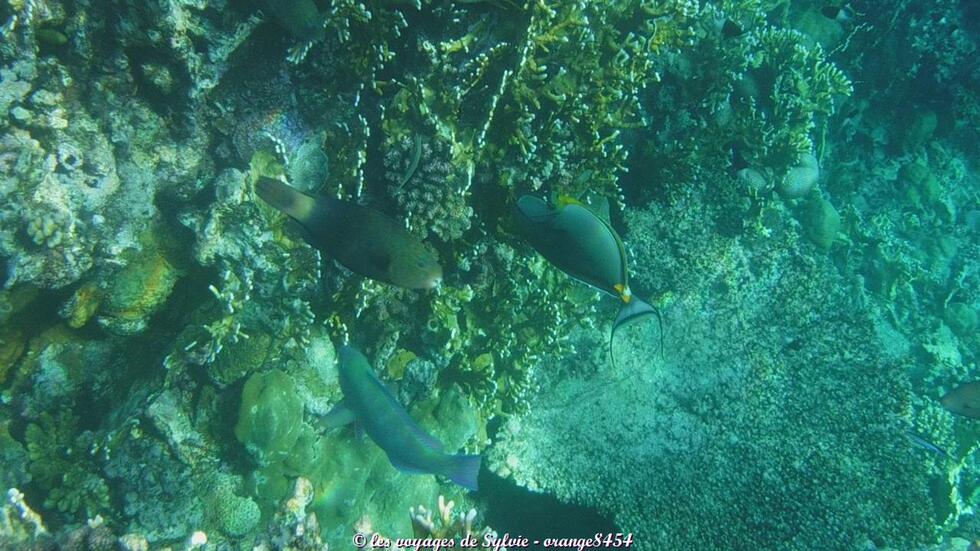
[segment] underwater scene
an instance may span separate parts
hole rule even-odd
[[[0,0],[0,550],[191,550],[524,549],[980,551],[980,0]]]

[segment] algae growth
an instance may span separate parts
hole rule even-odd
[[[96,549],[348,549],[358,534],[381,538],[592,537],[598,532],[630,534],[637,549],[966,549],[980,544],[979,422],[945,408],[941,397],[980,378],[980,130],[980,7],[968,0],[826,2],[813,0],[170,0],[0,0],[0,490],[0,547]],[[306,241],[304,231],[254,193],[262,178],[281,180],[309,197],[332,197],[379,211],[438,253],[443,279],[436,289],[403,289],[355,274]],[[663,312],[663,325],[640,322],[618,332],[611,364],[606,340],[617,305],[549,264],[524,240],[514,216],[515,201],[523,195],[580,200],[622,237],[633,291]],[[360,348],[406,414],[450,454],[481,454],[480,490],[472,493],[444,478],[396,470],[377,443],[331,421],[341,400],[336,351],[346,344]]]

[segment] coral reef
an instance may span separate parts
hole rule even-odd
[[[269,524],[269,533],[254,548],[261,551],[272,549],[279,549],[297,551],[327,551],[328,547],[322,540],[319,524],[315,513],[307,510],[313,498],[313,487],[309,480],[298,476],[295,482],[293,493],[282,505],[276,513],[274,521]]]
[[[110,501],[109,488],[105,480],[98,475],[98,469],[93,463],[93,455],[97,450],[93,433],[78,431],[77,421],[69,411],[63,410],[55,416],[44,412],[37,422],[28,425],[26,432],[27,450],[30,461],[29,468],[32,480],[47,492],[45,507],[70,514],[83,513],[89,518],[94,518],[97,514],[109,512]]]
[[[923,548],[952,549],[979,538],[977,428],[941,408],[944,391],[976,378],[980,334],[980,211],[977,170],[980,9],[958,0],[836,3],[776,0],[215,1],[0,0],[0,477],[7,499],[0,513],[0,546],[103,548],[345,549],[354,531],[391,537],[458,537],[479,533],[478,504],[442,479],[397,472],[377,445],[319,421],[340,399],[334,346],[353,343],[365,351],[412,417],[453,451],[488,454],[497,473],[531,489],[591,507],[634,535],[639,548]],[[519,239],[509,212],[515,197],[525,193],[571,196],[604,211],[625,242],[635,291],[665,311],[666,349],[656,355],[657,324],[638,324],[616,335],[617,368],[609,365],[607,332],[615,307],[547,263]],[[359,202],[394,217],[436,249],[445,272],[441,288],[421,293],[358,277],[308,245],[287,217],[256,198],[252,187],[261,176],[285,180],[300,190]],[[944,451],[945,456],[909,444],[909,433]]]
[[[0,525],[0,542],[7,546],[24,546],[36,541],[45,541],[49,538],[47,530],[40,515],[27,504],[24,499],[24,494],[15,487],[11,487],[6,493],[6,499],[0,512],[2,516],[2,525]]]

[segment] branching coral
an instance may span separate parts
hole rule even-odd
[[[759,90],[757,95],[750,91],[743,99],[745,106],[735,103],[734,122],[748,125],[737,130],[747,147],[743,153],[748,161],[754,165],[772,168],[778,173],[795,164],[814,149],[812,132],[816,126],[816,117],[833,114],[835,98],[849,96],[853,90],[850,80],[835,66],[827,61],[820,47],[807,47],[803,36],[799,32],[769,27],[755,32],[748,38],[756,55],[749,57],[743,80],[739,85],[744,90]],[[760,143],[758,136],[764,137]]]
[[[313,499],[313,487],[310,481],[302,477],[298,477],[295,482],[292,496],[285,500],[276,512],[275,517],[275,522],[269,524],[269,533],[263,538],[269,548],[278,549],[288,549],[296,551],[327,551],[327,546],[322,540],[320,527],[316,514],[308,509]]]
[[[417,537],[425,537],[443,540],[452,540],[457,542],[461,539],[475,539],[482,542],[485,534],[497,534],[488,527],[479,528],[476,526],[477,512],[475,508],[471,508],[467,511],[454,512],[455,503],[441,495],[438,498],[438,511],[429,510],[422,505],[410,509],[410,515],[414,532]],[[435,517],[432,513],[438,513]]]
[[[107,513],[110,506],[109,486],[102,477],[94,456],[99,448],[94,434],[89,431],[78,431],[77,418],[70,410],[65,409],[53,414],[44,412],[36,422],[28,425],[26,433],[27,449],[30,461],[29,468],[34,483],[46,493],[44,506],[74,516],[81,515],[85,518],[93,518],[100,513]]]
[[[826,54],[800,33],[777,26],[779,21],[768,21],[757,2],[723,2],[704,6],[692,20],[693,33],[688,44],[669,50],[655,65],[661,79],[643,100],[648,127],[634,136],[655,136],[638,141],[626,181],[628,196],[644,200],[700,180],[719,182],[719,187],[734,188],[720,201],[730,205],[741,200],[759,201],[791,168],[798,166],[807,155],[820,154],[825,148],[826,122],[841,99],[851,94],[851,82],[827,58]],[[761,190],[740,189],[730,174],[747,166],[765,176]]]

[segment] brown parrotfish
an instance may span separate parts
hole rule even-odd
[[[980,381],[972,381],[964,384],[954,389],[942,397],[941,402],[945,409],[953,413],[964,416],[974,418],[980,418]]]
[[[335,426],[354,421],[385,452],[392,465],[400,471],[414,474],[427,473],[441,475],[466,488],[476,491],[482,456],[459,454],[455,455],[446,453],[439,441],[427,433],[411,418],[392,392],[377,376],[364,355],[353,347],[344,346],[339,349],[339,382],[344,398],[324,419],[325,426]]]
[[[307,241],[327,254],[352,271],[366,277],[411,289],[424,289],[436,287],[441,281],[442,270],[435,252],[410,233],[398,222],[376,210],[351,202],[320,195],[315,197],[307,195],[277,180],[263,177],[255,185],[255,191],[263,200],[294,219],[305,231]]]
[[[547,202],[537,196],[525,195],[517,200],[517,215],[518,223],[525,238],[544,258],[571,277],[620,300],[623,305],[613,323],[609,338],[610,354],[612,358],[612,339],[618,328],[654,315],[660,320],[660,312],[631,292],[628,279],[627,256],[620,237],[610,225],[579,201],[565,197],[559,198],[557,208],[550,207]],[[663,343],[663,333],[661,329],[661,350]]]

